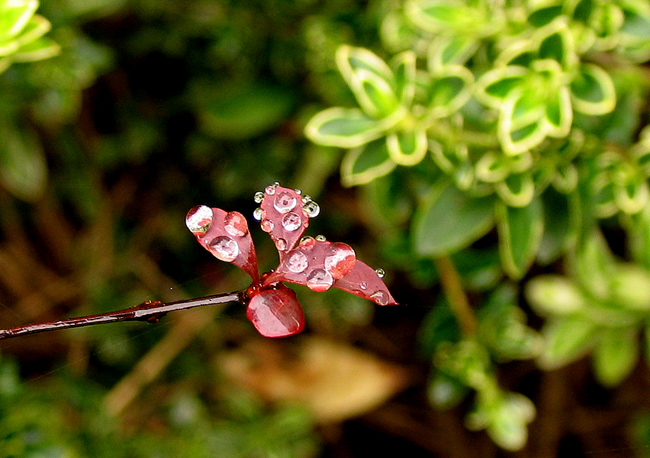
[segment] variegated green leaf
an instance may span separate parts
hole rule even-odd
[[[547,124],[549,125],[548,134],[555,137],[564,137],[569,134],[573,120],[573,113],[571,103],[571,98],[570,93],[567,87],[561,87],[555,92],[551,93],[546,100],[545,109],[545,115]]]
[[[390,158],[385,138],[381,138],[358,148],[349,151],[344,158],[341,167],[342,182],[346,186],[354,186],[368,183],[379,177],[390,173],[396,166],[395,162]]]
[[[526,286],[526,297],[531,306],[539,313],[543,315],[552,316],[573,315],[585,309],[588,304],[588,300],[584,295],[578,286],[567,278],[557,275],[543,275],[533,278]]]
[[[464,66],[467,60],[475,53],[478,48],[479,44],[478,40],[472,37],[463,35],[461,36],[445,36],[441,35],[432,40],[428,52],[428,69],[431,74],[435,74],[450,65],[459,65]]]
[[[0,43],[13,38],[19,35],[33,16],[38,6],[38,0],[18,0],[10,2],[2,2],[0,14]]]
[[[395,81],[396,93],[403,106],[410,106],[413,100],[415,90],[416,68],[416,56],[414,52],[410,51],[405,51],[394,58],[391,62],[395,77]]]
[[[503,180],[495,183],[495,190],[503,202],[512,207],[526,207],[533,199],[535,191],[535,184],[532,177],[529,173],[512,173]]]
[[[499,109],[504,102],[504,99],[514,90],[523,86],[530,72],[527,68],[515,66],[504,67],[496,68],[485,73],[477,80],[475,95],[480,102],[492,108]]]
[[[496,211],[499,236],[499,245],[503,267],[507,274],[514,279],[519,279],[526,273],[536,256],[542,238],[544,226],[543,211],[539,197],[532,199],[528,206],[517,208],[508,206],[502,203],[497,204]]]
[[[614,85],[612,80],[608,73],[598,66],[593,64],[584,63],[571,84],[572,99],[575,110],[588,115],[601,115],[609,112],[613,110],[616,104],[616,95]]]
[[[337,51],[336,58],[337,64],[342,75],[348,85],[353,92],[361,108],[370,116],[374,118],[383,118],[388,116],[397,109],[399,100],[396,91],[396,83],[394,74],[386,63],[377,55],[366,49],[342,45]]]
[[[436,74],[428,90],[428,104],[430,111],[430,116],[434,118],[447,117],[460,109],[469,99],[471,95],[471,89],[473,82],[473,75],[466,67],[450,65]]]
[[[426,131],[414,129],[410,131],[402,131],[391,134],[387,137],[387,145],[390,157],[396,164],[406,166],[412,166],[418,164],[425,157],[427,150],[427,138]]]
[[[346,109],[337,107],[324,110],[313,117],[305,127],[305,135],[311,140],[317,144],[347,148],[358,147],[382,136],[384,131],[400,119],[395,119],[392,123],[387,120],[379,121],[369,117],[362,111],[358,109]]]

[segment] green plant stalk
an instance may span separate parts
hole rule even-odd
[[[469,304],[468,298],[463,289],[460,277],[449,255],[433,258],[440,276],[441,285],[451,309],[459,324],[463,337],[468,338],[474,337],[477,333],[478,325],[476,317]]]

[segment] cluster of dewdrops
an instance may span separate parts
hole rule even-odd
[[[294,189],[295,193],[301,196],[302,203],[302,207],[309,218],[313,218],[319,215],[320,211],[320,206],[308,195],[302,195],[301,189]],[[273,206],[278,210],[283,213],[294,208],[296,205],[295,198],[286,192],[287,196],[277,195]],[[276,193],[277,187],[281,185],[278,181],[266,187],[264,191],[259,191],[254,194],[254,200],[257,204],[261,204],[267,195],[273,197]],[[254,218],[261,223],[262,229],[268,232],[272,229],[264,226],[266,222],[268,225],[268,220],[264,220],[264,212],[262,208],[258,206],[253,213]],[[299,222],[294,223],[291,219],[283,220],[283,226],[288,230],[294,230],[301,226]],[[385,273],[383,269],[379,268],[375,270],[380,278],[384,277]],[[322,235],[316,235],[315,240],[324,242],[327,238]],[[312,237],[303,237],[302,243]],[[288,213],[285,217],[292,215],[292,213]],[[281,250],[285,247],[277,247]]]

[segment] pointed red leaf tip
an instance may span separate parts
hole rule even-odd
[[[253,296],[250,301],[247,308],[247,317],[252,323],[260,334],[266,337],[274,338],[291,336],[300,333],[304,329],[305,321],[303,311],[297,298],[293,290],[278,283],[274,289],[269,289],[263,290]]]
[[[296,248],[289,252],[276,270],[264,280],[266,284],[282,281],[304,285],[317,292],[323,292],[333,286],[372,301],[379,305],[393,305],[397,304],[382,279],[383,271],[373,269],[364,263],[357,260],[354,250],[348,245],[340,242],[329,242],[320,236],[315,239],[311,237],[305,237]]]
[[[255,193],[255,201],[261,205],[254,213],[255,218],[260,222],[262,229],[270,235],[278,250],[281,263],[285,258],[287,253],[294,248],[309,224],[309,218],[317,216],[320,210],[318,205],[308,196],[302,196],[300,191],[283,187],[276,183],[265,188],[264,192]]]
[[[227,212],[218,208],[211,208],[201,204],[191,209],[186,216],[186,226],[195,236],[198,242],[218,259],[226,262],[230,262],[247,272],[255,282],[259,279],[259,275],[255,250],[245,217],[239,212]]]

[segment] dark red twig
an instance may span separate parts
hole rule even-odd
[[[154,323],[170,312],[206,306],[236,302],[245,303],[244,291],[227,293],[166,303],[158,301],[146,301],[136,306],[122,310],[100,314],[65,319],[56,321],[28,324],[0,331],[0,340],[20,336],[49,331],[124,321],[146,321]]]

